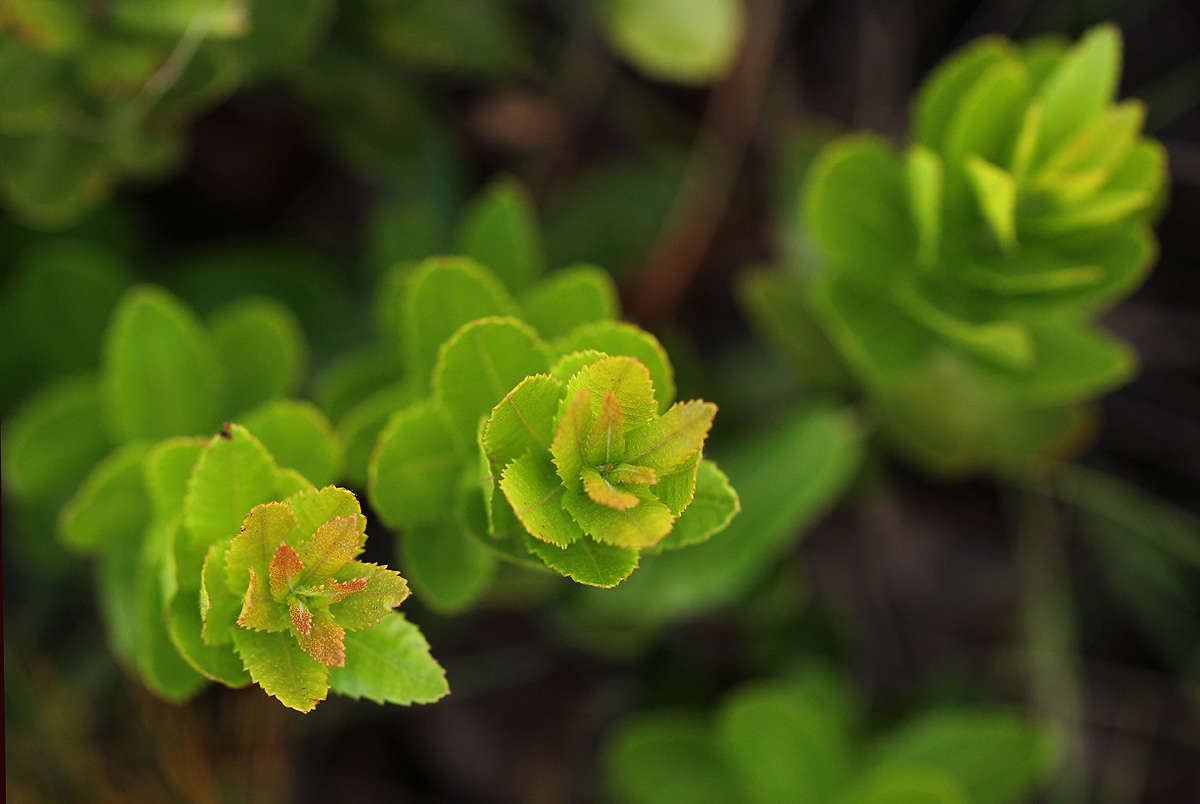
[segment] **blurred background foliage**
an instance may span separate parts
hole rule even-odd
[[[741,800],[747,773],[777,800],[893,801],[873,769],[893,767],[930,801],[980,801],[978,777],[955,766],[938,744],[983,739],[1017,801],[1039,777],[1045,801],[1183,802],[1200,794],[1200,461],[1197,220],[1200,204],[1200,17],[1188,1],[814,3],[804,0],[411,0],[0,0],[0,339],[0,412],[3,416],[6,790],[12,801],[317,801],[330,797],[419,801],[700,800]],[[211,689],[185,708],[162,703],[126,677],[105,643],[90,568],[62,548],[56,513],[112,443],[92,426],[103,404],[97,380],[108,319],[129,286],[152,281],[177,295],[212,333],[235,330],[242,305],[257,304],[303,348],[278,386],[311,397],[342,438],[346,482],[361,494],[368,445],[402,398],[400,327],[388,303],[405,265],[433,253],[469,253],[500,272],[506,255],[556,268],[583,261],[605,267],[619,283],[625,316],[659,335],[673,356],[680,399],[703,397],[721,405],[711,447],[742,496],[743,513],[719,540],[652,559],[615,592],[583,590],[505,564],[480,606],[452,618],[406,603],[449,673],[451,698],[413,711],[333,700],[302,720],[255,693]],[[1126,40],[1118,95],[1146,102],[1145,128],[1167,151],[1171,198],[1156,225],[1161,255],[1145,285],[1101,321],[1140,355],[1138,377],[1088,410],[1066,453],[1080,459],[1052,473],[940,482],[882,449],[874,418],[784,276],[810,275],[820,256],[802,218],[801,185],[819,148],[838,134],[863,128],[902,143],[917,85],[941,59],[981,34],[1076,36],[1104,19],[1117,23]],[[827,752],[827,785],[800,794],[754,761]],[[774,727],[784,754],[737,736],[739,712],[757,705],[796,716]],[[383,561],[392,536],[367,512]],[[52,432],[61,452],[20,451]],[[251,396],[221,403],[242,411],[260,400]]]

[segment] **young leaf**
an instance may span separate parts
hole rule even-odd
[[[1121,40],[1119,31],[1113,25],[1102,25],[1091,29],[1060,61],[1038,93],[1043,105],[1035,164],[1052,154],[1077,131],[1099,114],[1106,105],[1112,101],[1118,84],[1121,62]]]
[[[566,399],[575,401],[581,389],[590,391],[589,402],[592,419],[600,415],[607,394],[611,392],[615,394],[624,418],[625,427],[630,430],[641,426],[652,419],[657,410],[654,386],[647,368],[635,358],[624,356],[604,358],[586,367],[573,376],[567,385]]]
[[[326,521],[312,535],[300,542],[295,550],[303,566],[298,582],[306,585],[335,574],[360,551],[363,535],[358,528],[358,515],[352,514]]]
[[[256,506],[247,514],[239,531],[234,536],[225,557],[226,582],[230,591],[236,594],[246,593],[248,600],[271,600],[269,584],[270,576],[270,566],[281,543],[298,536],[297,520],[287,502],[271,502]]]
[[[480,418],[488,413],[515,386],[528,376],[546,372],[549,368],[545,346],[528,326],[513,318],[486,318],[466,324],[441,346],[433,376],[434,398],[445,408],[458,435],[465,445],[475,437]]]
[[[580,528],[563,509],[563,496],[564,488],[552,465],[543,454],[525,453],[508,464],[503,473],[500,485],[515,514],[527,531],[538,539],[563,548],[578,540],[582,535]]]
[[[296,393],[304,377],[307,358],[307,346],[298,321],[289,308],[274,300],[262,298],[247,298],[232,303],[217,311],[210,319],[212,340],[225,366],[229,380],[230,396],[228,410],[245,411],[277,398]]]
[[[697,400],[675,404],[660,417],[641,428],[630,432],[626,440],[626,447],[623,458],[629,463],[648,466],[666,475],[682,466],[703,447],[717,410],[714,404]]]
[[[103,382],[107,423],[113,436],[123,441],[139,438],[155,439],[178,435],[192,435],[209,431],[218,424],[226,387],[224,374],[211,341],[191,312],[176,299],[160,289],[144,286],[128,291],[115,312],[105,339]]]
[[[427,400],[397,412],[389,422],[381,436],[368,470],[368,494],[372,505],[389,526],[407,528],[441,521],[452,506],[455,483],[466,457],[453,433],[445,413],[439,405]]]
[[[351,633],[373,626],[408,597],[409,590],[406,582],[398,573],[375,564],[352,561],[345,565],[335,574],[336,582],[343,585],[350,584],[357,586],[361,583],[361,588],[330,604],[330,611],[337,623]]]
[[[321,525],[333,519],[353,515],[357,518],[356,530],[360,533],[359,548],[365,540],[366,519],[361,513],[361,507],[355,495],[347,489],[332,486],[328,486],[320,489],[310,488],[286,497],[286,501],[297,521],[296,532],[300,538],[306,538],[314,534]]]
[[[341,469],[343,457],[342,444],[323,414],[311,403],[294,400],[275,400],[244,415],[240,421],[248,431],[261,441],[279,465],[293,468],[317,486],[323,486],[336,479]]]
[[[303,712],[311,711],[328,694],[328,672],[326,667],[303,651],[289,632],[284,631],[272,633],[245,630],[240,628],[233,631],[235,649],[251,678],[266,692],[290,708]]]
[[[625,356],[635,358],[648,369],[660,410],[664,410],[674,399],[675,389],[673,369],[665,350],[654,336],[630,324],[622,322],[597,322],[580,326],[554,343],[554,349],[561,356],[584,350],[596,350],[610,356]],[[571,379],[561,373],[554,375],[562,379]]]
[[[579,388],[573,396],[566,396],[563,401],[564,408],[558,422],[554,438],[550,449],[559,479],[567,489],[578,490],[580,482],[580,473],[585,461],[586,444],[587,434],[592,420],[591,409],[592,392],[587,388]]]
[[[509,294],[495,278],[473,260],[462,258],[432,258],[420,264],[413,272],[403,301],[406,341],[409,352],[408,364],[413,378],[423,388],[427,388],[440,346],[463,325],[481,318],[514,314],[516,307]]]
[[[296,629],[295,634],[298,643],[303,651],[327,667],[343,667],[345,662],[345,630],[333,620],[329,611],[316,610],[309,613],[309,620],[304,630]]]
[[[509,288],[519,291],[544,271],[545,261],[539,227],[536,220],[531,200],[521,184],[514,179],[505,177],[492,182],[465,210],[456,238],[458,251],[486,266]]]
[[[936,152],[942,151],[946,134],[964,95],[988,69],[1001,60],[1010,56],[1013,51],[1011,44],[999,37],[981,37],[944,60],[923,83],[913,109],[913,129],[915,141]]]
[[[552,339],[568,335],[572,330],[587,323],[614,320],[619,314],[619,303],[615,286],[609,274],[596,266],[576,265],[562,270],[531,288],[521,299],[523,317],[543,338]]]
[[[305,568],[303,561],[295,549],[283,541],[278,547],[269,566],[269,585],[272,597],[277,602],[283,602],[286,596],[299,584],[300,576]]]
[[[548,567],[581,584],[609,589],[627,579],[638,566],[639,554],[636,549],[602,544],[585,537],[574,542],[564,549],[527,535],[525,542],[527,549],[543,561]]]
[[[905,163],[906,179],[909,207],[917,233],[917,259],[925,266],[933,265],[937,260],[941,235],[942,198],[944,177],[943,164],[937,154],[925,147],[918,144],[909,149]]]
[[[565,390],[564,383],[544,375],[533,375],[524,379],[493,408],[481,434],[481,444],[490,460],[502,467],[526,451],[547,452],[555,435],[555,418]]]
[[[610,479],[602,475],[589,465],[582,470],[581,477],[584,492],[592,501],[618,511],[625,511],[641,503],[641,498],[636,495],[617,488]]]
[[[683,512],[675,522],[671,531],[655,548],[662,550],[672,550],[706,541],[712,536],[726,529],[741,509],[740,498],[723,472],[710,460],[699,461],[694,494]]]
[[[658,499],[666,505],[677,515],[682,513],[693,501],[695,494],[701,457],[700,453],[696,453],[694,458],[678,469],[668,474],[664,474],[653,488],[654,493]]]
[[[562,505],[583,531],[597,541],[608,545],[639,549],[654,546],[670,531],[675,517],[669,508],[660,502],[647,490],[642,487],[633,487],[632,493],[640,498],[640,503],[623,511],[594,501],[588,495],[573,491],[564,492]]]
[[[973,155],[966,160],[967,174],[976,195],[976,199],[985,220],[1003,250],[1010,251],[1016,246],[1016,222],[1017,184],[1012,175],[981,158]]]
[[[373,628],[345,635],[346,666],[331,668],[330,685],[335,692],[355,699],[364,698],[381,704],[388,703],[407,705],[414,703],[432,703],[449,693],[444,671],[430,654],[428,644],[420,631],[399,613],[391,613]]]
[[[624,456],[626,447],[624,418],[621,406],[614,392],[610,391],[604,395],[602,404],[588,432],[585,457],[589,464],[613,464]]]
[[[565,383],[580,370],[589,365],[596,362],[606,356],[603,352],[595,349],[585,349],[577,351],[565,353],[552,364],[550,376],[555,379]]]

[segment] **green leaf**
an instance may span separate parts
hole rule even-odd
[[[428,644],[418,628],[407,621],[401,613],[392,613],[374,627],[345,637],[346,659],[344,667],[332,668],[330,672],[330,685],[335,692],[356,699],[365,698],[380,704],[389,703],[404,705],[435,702],[449,693],[444,670],[431,656]]]
[[[44,388],[31,397],[4,426],[3,461],[5,487],[17,498],[36,503],[53,503],[69,495],[87,475],[89,468],[108,452],[110,445],[104,431],[100,391],[95,379],[79,377],[64,379]]]
[[[602,0],[602,20],[611,43],[624,57],[652,78],[684,84],[708,84],[720,79],[732,68],[745,27],[745,13],[741,3],[734,0]]]
[[[528,376],[548,371],[549,365],[545,346],[530,327],[513,318],[486,318],[466,324],[441,346],[433,376],[434,398],[445,408],[457,436],[464,445],[471,443],[476,434],[479,421],[519,383]]]
[[[239,595],[231,591],[226,581],[225,555],[231,539],[211,545],[207,552],[202,569],[199,606],[203,625],[201,637],[205,644],[211,645],[228,644],[232,641],[232,631],[242,609],[243,601]]]
[[[346,352],[329,363],[326,369],[317,374],[313,384],[313,399],[331,420],[339,422],[347,413],[373,394],[383,389],[407,383],[403,378],[399,361],[389,351],[373,348]]]
[[[311,584],[335,574],[361,551],[366,536],[357,528],[359,515],[350,514],[325,521],[311,536],[297,544],[296,551],[304,566],[298,582],[303,585]]]
[[[899,308],[929,330],[976,357],[995,365],[1014,370],[1028,370],[1036,359],[1030,332],[1026,325],[1018,321],[992,320],[977,322],[957,315],[955,311],[948,310],[936,301],[928,298],[919,290],[907,287],[896,292],[893,298]]]
[[[755,790],[755,801],[785,804],[820,804],[831,801],[849,774],[851,763],[848,727],[838,701],[818,698],[803,686],[798,687],[789,682],[767,682],[749,685],[736,692],[721,705],[715,728],[718,743],[745,788]]]
[[[238,532],[234,535],[223,557],[226,581],[229,591],[239,595],[247,591],[247,582],[251,587],[246,599],[270,599],[269,586],[270,568],[280,544],[290,539],[295,541],[299,538],[297,518],[288,502],[268,502],[256,506],[248,512]]]
[[[711,461],[701,460],[696,475],[694,497],[674,524],[671,531],[655,548],[662,550],[675,549],[708,541],[711,537],[727,528],[741,509],[740,500],[725,474]]]
[[[1010,251],[1016,246],[1016,222],[1017,184],[1012,175],[981,158],[973,155],[966,160],[967,174],[976,195],[977,202],[986,222],[1003,250]]]
[[[677,515],[681,514],[692,502],[695,496],[701,455],[697,452],[693,459],[674,472],[662,475],[653,488],[653,493]]]
[[[401,537],[401,559],[406,576],[424,603],[437,611],[449,614],[465,610],[480,598],[491,583],[495,570],[496,558],[460,523],[449,517],[435,523],[407,528]]]
[[[1135,143],[1145,119],[1146,109],[1143,103],[1134,99],[1105,109],[1079,131],[1055,153],[1051,155],[1039,171],[1034,183],[1042,189],[1052,189],[1057,181],[1068,181],[1075,175],[1097,175],[1100,184],[1126,156]]]
[[[1121,35],[1114,25],[1102,25],[1091,29],[1063,56],[1038,93],[1044,107],[1039,130],[1036,164],[1055,152],[1077,131],[1096,117],[1113,100],[1118,84],[1121,66]]]
[[[620,322],[597,322],[578,327],[565,337],[554,342],[553,348],[561,357],[582,350],[596,350],[613,357],[624,356],[636,358],[649,370],[658,404],[658,410],[664,410],[673,401],[676,393],[673,369],[665,350],[654,336],[631,324]]]
[[[960,784],[971,804],[1000,804],[1029,799],[1039,781],[1045,779],[1055,763],[1056,747],[1048,732],[1009,713],[983,710],[947,710],[924,715],[884,738],[874,747],[870,768],[927,768],[948,773]]]
[[[190,589],[182,590],[172,599],[166,612],[168,633],[171,641],[189,665],[203,676],[231,687],[240,687],[249,683],[250,678],[232,647],[228,645],[207,645],[202,638],[203,625],[199,608],[197,586],[193,585]],[[247,633],[238,628],[234,632]]]
[[[661,416],[642,427],[628,433],[623,459],[630,463],[648,466],[665,474],[672,472],[688,462],[703,446],[717,411],[715,404],[696,400],[674,404]]]
[[[638,566],[639,554],[635,549],[598,543],[588,538],[580,539],[564,549],[529,536],[525,540],[527,549],[555,571],[579,583],[607,589],[617,585],[629,577]]]
[[[583,534],[579,527],[563,509],[563,496],[564,488],[550,461],[542,453],[525,453],[509,463],[504,470],[500,483],[500,487],[520,522],[532,536],[563,549],[581,538]]]
[[[1030,215],[1022,219],[1022,228],[1043,236],[1062,235],[1085,229],[1107,226],[1145,212],[1154,201],[1166,180],[1166,152],[1157,142],[1143,141],[1134,146],[1108,182],[1096,193],[1084,201],[1059,206],[1036,216]]]
[[[248,431],[261,441],[279,465],[294,468],[316,485],[323,486],[337,479],[343,462],[342,444],[324,415],[311,403],[295,400],[276,400],[244,415],[240,420]]]
[[[623,412],[616,395],[612,390],[604,395],[602,404],[588,432],[585,459],[588,464],[612,464],[622,459],[625,454],[625,428]]]
[[[746,799],[746,792],[739,787],[725,759],[717,750],[711,735],[711,725],[705,717],[681,713],[640,714],[619,725],[605,748],[603,762],[608,785],[615,800],[632,804],[725,804]]]
[[[143,474],[143,463],[149,446],[139,442],[118,448],[95,466],[80,488],[61,511],[59,523],[62,538],[72,548],[91,551],[106,549],[108,545],[117,543],[138,544],[150,521],[151,509]]]
[[[612,391],[617,397],[627,430],[639,427],[649,422],[657,411],[654,385],[647,367],[635,358],[626,356],[605,357],[587,366],[574,375],[568,383],[565,399],[574,402],[582,389],[589,391],[588,402],[591,414],[589,422],[599,416],[607,394]]]
[[[539,374],[525,378],[494,407],[481,432],[481,443],[489,459],[499,466],[504,466],[517,457],[528,451],[547,454],[555,434],[555,418],[565,390],[564,383],[544,375]]]
[[[276,470],[273,460],[259,441],[240,425],[234,425],[211,439],[195,465],[184,506],[184,523],[187,533],[185,555],[195,555],[195,566],[199,571],[199,562],[210,545],[238,534],[245,518],[252,508],[275,499]],[[236,591],[241,592],[245,586],[237,586]],[[263,583],[266,578],[264,565]]]
[[[853,272],[876,284],[885,283],[895,272],[894,266],[916,253],[915,231],[907,210],[907,190],[904,171],[890,146],[875,137],[856,135],[839,140],[823,149],[814,162],[806,182],[804,216],[813,238],[826,261],[839,271]]]
[[[344,448],[345,456],[343,472],[347,485],[359,489],[367,488],[368,469],[373,452],[386,425],[392,414],[413,403],[415,394],[410,383],[401,382],[376,391],[346,412],[337,423],[336,433]]]
[[[530,197],[520,183],[508,176],[494,181],[472,200],[463,213],[456,236],[457,250],[486,267],[509,289],[519,292],[545,271],[545,260],[540,231]]]
[[[73,223],[106,195],[111,181],[109,165],[101,143],[91,139],[83,139],[61,129],[28,135],[0,136],[0,189],[10,209],[31,226],[42,229],[57,229]]]
[[[1016,57],[1000,61],[990,67],[970,88],[961,101],[949,128],[942,153],[946,169],[946,208],[952,212],[961,208],[969,199],[969,187],[964,171],[967,157],[976,155],[995,165],[1006,164],[1013,151],[1013,145],[1019,133],[1023,113],[1030,100],[1031,88],[1029,76],[1022,63]]]
[[[182,516],[190,478],[208,442],[202,438],[187,438],[181,437],[161,441],[148,452],[145,462],[145,480],[151,501],[156,522],[164,523]]]
[[[107,420],[112,434],[121,441],[139,438],[155,439],[178,435],[194,435],[209,431],[219,424],[225,388],[225,379],[212,343],[191,312],[176,299],[160,289],[144,286],[131,290],[121,301],[108,331],[105,344],[104,387]]]
[[[400,411],[393,416],[383,431],[368,470],[368,494],[371,504],[389,526],[406,528],[438,522],[448,514],[453,503],[455,484],[467,457],[454,436],[444,410],[432,401],[425,401]]]
[[[970,799],[953,777],[941,771],[930,768],[917,768],[895,767],[867,773],[857,780],[837,800],[839,804],[970,804]]]
[[[620,511],[625,511],[638,505],[642,498],[615,485],[617,481],[611,479],[590,466],[585,466],[582,471],[581,478],[584,492],[590,500],[600,505]]]
[[[640,487],[634,487],[633,493],[642,499],[639,504],[626,510],[618,510],[595,502],[586,495],[577,491],[568,491],[564,494],[562,505],[583,531],[598,542],[614,546],[639,549],[654,546],[671,530],[675,516],[669,508],[654,498],[652,493]]]
[[[944,179],[943,164],[937,154],[920,144],[913,144],[907,153],[905,163],[905,174],[909,208],[917,234],[917,257],[920,263],[927,266],[935,264],[937,260],[941,237],[942,200]]]
[[[209,319],[212,339],[225,365],[231,394],[228,404],[232,411],[245,411],[277,398],[297,392],[304,377],[307,359],[307,346],[298,320],[287,307],[274,300],[250,298],[237,301],[220,309]]]
[[[310,711],[328,695],[328,671],[325,666],[311,657],[300,648],[291,634],[285,631],[270,633],[235,629],[233,633],[235,648],[251,677],[262,689],[288,707],[303,712]]]
[[[233,37],[242,35],[249,29],[249,20],[244,0],[116,0],[110,12],[114,24],[137,33],[171,36],[178,36],[190,28],[197,28],[206,34],[216,37]]]
[[[551,446],[551,454],[559,478],[568,490],[578,490],[580,486],[580,472],[585,463],[586,441],[588,429],[592,420],[591,409],[591,401],[592,392],[586,388],[580,388],[573,397],[564,397],[563,406]]]
[[[558,358],[551,367],[551,377],[564,383],[568,381],[579,371],[607,356],[602,352],[594,349],[589,349],[568,353]]]
[[[568,335],[572,330],[584,324],[601,321],[611,321],[619,316],[619,302],[616,288],[610,275],[598,267],[587,265],[576,265],[561,270],[528,290],[521,299],[524,319],[544,338],[551,339]]]
[[[148,530],[143,548],[136,584],[137,589],[135,635],[137,669],[148,688],[159,697],[172,702],[183,702],[195,695],[207,682],[181,655],[170,640],[163,604],[163,587],[162,566],[170,546],[170,529],[164,526],[153,526]]]
[[[503,316],[515,313],[516,307],[508,293],[498,281],[475,261],[465,258],[442,257],[426,260],[415,269],[403,300],[406,342],[409,352],[408,365],[416,382],[426,388],[442,344],[466,323],[490,316]]]
[[[330,611],[337,623],[349,632],[370,628],[388,615],[390,611],[406,599],[409,593],[407,583],[398,573],[379,565],[355,561],[351,561],[339,569],[335,576],[337,581],[344,582],[365,578],[367,584],[360,590],[330,604]],[[350,657],[350,644],[347,638],[347,652]]]
[[[936,152],[941,152],[949,128],[963,97],[982,75],[995,64],[1012,54],[1012,47],[1005,39],[993,36],[980,38],[943,60],[922,84],[913,109],[913,128],[915,141]]]

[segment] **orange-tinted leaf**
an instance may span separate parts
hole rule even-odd
[[[269,567],[269,584],[272,596],[277,601],[282,601],[291,589],[296,578],[304,570],[304,564],[297,552],[285,542],[281,542]]]

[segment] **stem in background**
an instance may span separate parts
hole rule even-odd
[[[774,56],[783,12],[783,0],[758,0],[749,4],[747,28],[736,64],[728,77],[713,90],[704,121],[672,209],[630,297],[633,318],[648,322],[668,317],[675,311],[710,246],[718,225],[727,209],[733,185],[754,130]]]
[[[1024,624],[1028,655],[1030,694],[1034,707],[1056,728],[1064,750],[1064,766],[1047,800],[1059,804],[1073,804],[1087,800],[1086,747],[1082,730],[1083,696],[1080,681],[1079,660],[1067,557],[1053,497],[1052,480],[1045,475],[1029,481],[1043,487],[1043,494],[1019,492],[1015,502],[1019,577],[1022,588]]]

